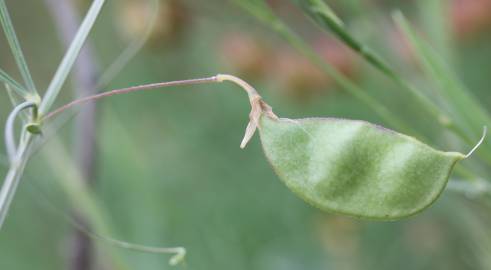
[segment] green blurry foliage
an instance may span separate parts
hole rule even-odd
[[[126,239],[149,244],[174,243],[188,248],[187,269],[490,269],[490,207],[488,194],[467,196],[448,190],[434,206],[419,215],[400,221],[385,223],[359,220],[325,213],[309,206],[295,196],[276,179],[261,152],[259,143],[254,140],[245,151],[238,151],[236,144],[241,135],[248,109],[244,97],[228,86],[206,86],[160,93],[151,93],[101,102],[99,113],[100,122],[97,139],[99,145],[97,185],[93,191],[113,222],[115,234]],[[291,45],[272,35],[268,27],[256,23],[241,10],[222,1],[184,1],[192,13],[187,36],[179,47],[144,50],[109,86],[113,88],[143,82],[195,77],[229,70],[217,58],[215,44],[226,30],[239,29],[268,38],[275,48]],[[60,174],[48,169],[45,158],[34,156],[5,227],[0,234],[0,268],[17,269],[64,269],[67,248],[66,235],[72,228],[64,219],[47,211],[29,191],[31,182],[37,182],[60,209],[72,200],[59,196],[63,191],[52,180]],[[437,126],[395,86],[362,66],[358,83],[363,94],[371,95],[411,129],[398,128],[373,110],[340,91],[318,96],[306,103],[293,99],[284,99],[282,92],[268,92],[279,86],[268,75],[251,81],[281,114],[302,117],[306,115],[326,115],[368,120],[406,132],[442,149],[468,149],[470,144]],[[454,53],[459,73],[487,108],[490,103],[488,92],[490,64],[489,36],[483,35]],[[12,17],[21,30],[19,34],[27,53],[43,51],[52,56],[41,65],[32,59],[33,73],[46,74],[46,67],[54,67],[59,56],[53,54],[55,41],[48,46],[43,35],[29,35],[40,26],[21,19],[26,14],[41,21],[47,20],[21,1],[8,1],[13,7]],[[109,63],[118,48],[124,48],[125,39],[118,36],[109,13],[104,13],[93,37],[102,63]],[[355,30],[358,22],[375,22],[386,6],[353,0],[336,3],[349,30]],[[481,180],[488,183],[489,168],[475,158],[456,166],[457,170],[451,180],[473,185]],[[184,269],[167,266],[167,258],[153,255],[122,252],[122,257],[135,269]],[[386,32],[375,24],[366,23],[364,43],[375,44]],[[109,253],[96,241],[98,267],[103,269]],[[419,74],[405,69],[405,76],[423,85],[429,85]],[[58,156],[60,172],[68,167],[69,155]],[[0,64],[9,66],[12,61],[1,46]],[[419,1],[390,1],[391,7],[410,6]],[[0,99],[0,110],[3,117],[10,107],[6,99]],[[301,29],[306,36],[321,35],[312,27]],[[469,132],[471,142],[480,131],[481,123],[474,123],[480,127]],[[458,168],[471,168],[471,175],[460,173]],[[59,131],[69,145],[67,129]],[[374,46],[385,57],[385,46]],[[417,10],[408,10],[411,18],[418,16]],[[362,7],[363,12],[357,13],[352,7]],[[339,83],[335,88],[343,89],[347,84]],[[72,98],[63,94],[64,101]]]

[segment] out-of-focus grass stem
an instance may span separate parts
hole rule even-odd
[[[332,15],[332,10],[321,0],[307,0],[305,1],[295,1],[308,16],[315,22],[323,28],[331,31],[344,43],[363,58],[370,64],[393,81],[400,87],[410,93],[419,104],[442,126],[453,132],[459,137],[465,132],[460,125],[456,125],[450,117],[430,99],[396,73],[394,69],[379,56],[368,47],[352,36],[339,21],[338,17]]]

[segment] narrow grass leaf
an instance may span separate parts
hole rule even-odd
[[[94,0],[77,33],[67,52],[64,57],[57,70],[43,98],[43,100],[40,106],[40,113],[41,115],[45,113],[50,109],[54,102],[67,78],[69,73],[73,67],[74,63],[80,52],[105,2],[105,0]]]
[[[466,141],[470,141],[471,136],[467,135],[462,125],[456,124],[446,111],[416,88],[398,74],[393,67],[392,67],[365,45],[354,37],[330,15],[331,9],[321,0],[306,0],[304,1],[292,0],[315,22],[322,27],[333,32],[338,38],[362,57],[370,64],[393,81],[404,90],[411,94],[421,107],[425,109],[440,126],[449,130],[459,137]],[[481,125],[478,130],[483,126]]]
[[[395,21],[408,39],[413,47],[426,75],[437,84],[437,89],[444,99],[450,106],[454,114],[454,118],[463,120],[459,123],[462,127],[471,125],[471,136],[475,136],[484,125],[491,126],[491,117],[487,111],[463,84],[458,77],[445,63],[445,62],[431,46],[418,36],[410,24],[405,18],[402,13],[398,12],[393,15]],[[483,148],[486,152],[487,160],[491,165],[491,143],[485,143]],[[467,142],[471,142],[468,138]]]
[[[19,95],[23,97],[27,97],[30,95],[28,91],[20,84],[7,74],[4,70],[0,69],[0,82],[10,86],[12,90],[19,94]]]
[[[32,142],[33,136],[28,133],[21,142],[14,159],[10,166],[9,170],[6,176],[0,191],[0,230],[7,216],[9,208],[16,191],[18,185],[29,157],[29,151],[32,146]]]
[[[467,120],[474,123],[477,131],[485,124],[489,125],[491,122],[491,116],[471,93],[445,63],[445,62],[431,46],[418,36],[410,24],[400,12],[394,13],[394,19],[398,25],[404,32],[405,35],[409,40],[412,46],[417,52],[417,56],[424,69],[426,74],[438,84],[440,92],[449,100],[459,113],[466,116]]]
[[[303,1],[295,0],[291,0],[295,3],[312,19],[322,27],[328,29],[334,33],[340,40],[367,60],[367,61],[385,74],[391,77],[396,76],[392,68],[391,68],[377,55],[369,48],[352,36],[344,27],[340,20],[326,3],[321,0],[307,0]]]
[[[19,42],[14,28],[6,5],[5,0],[0,0],[0,20],[8,42],[11,49],[12,53],[19,68],[21,74],[30,94],[36,96],[38,96],[35,85],[30,72]]]

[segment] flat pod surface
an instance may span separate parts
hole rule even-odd
[[[361,217],[390,220],[412,215],[426,208],[434,202],[445,187],[452,169],[458,160],[462,160],[465,156],[459,153],[438,151],[410,137],[364,121],[329,118],[314,118],[294,120],[280,118],[276,119],[262,114],[259,124],[261,140],[265,154],[278,175],[293,192],[314,206],[324,210]]]

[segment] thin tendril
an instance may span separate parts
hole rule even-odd
[[[28,108],[35,107],[37,103],[30,101],[26,101],[16,106],[9,115],[5,127],[5,143],[8,157],[10,162],[13,163],[16,155],[17,149],[15,142],[15,134],[14,130],[15,120],[18,114],[24,110]]]
[[[463,157],[466,158],[467,158],[471,156],[483,142],[486,136],[487,132],[487,128],[485,125],[483,128],[483,132],[481,137],[477,144],[470,150],[468,154]]]
[[[184,260],[186,253],[186,249],[183,247],[158,247],[136,244],[112,238],[113,237],[104,236],[91,231],[84,226],[80,224],[74,219],[56,206],[49,198],[49,197],[42,189],[32,182],[30,181],[33,193],[35,193],[37,198],[53,213],[61,217],[77,230],[81,232],[89,237],[113,246],[129,250],[146,253],[163,254],[174,254],[169,260],[169,265],[176,265]]]

